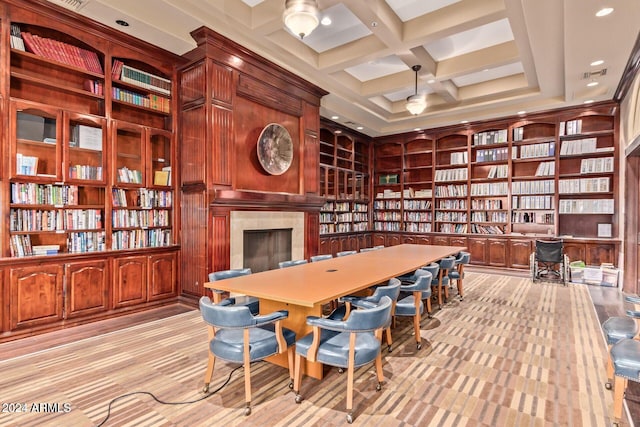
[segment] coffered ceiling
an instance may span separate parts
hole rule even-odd
[[[580,104],[588,100],[599,101],[612,99],[640,30],[640,0],[317,0],[323,18],[331,20],[330,25],[321,25],[302,40],[284,28],[282,21],[285,0],[49,0],[180,55],[196,46],[189,33],[203,24],[330,92],[322,101],[321,115],[373,136],[481,120]],[[414,94],[415,74],[410,67],[420,64],[417,92],[426,94],[428,107],[422,114],[413,117],[404,107],[406,97]],[[598,19],[594,13],[605,5],[615,8],[610,15]],[[125,20],[130,26],[118,26],[115,20]],[[595,60],[603,60],[601,65],[589,65]]]

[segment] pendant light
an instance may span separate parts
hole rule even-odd
[[[297,35],[302,39],[310,34],[319,24],[319,11],[316,0],[286,0],[285,5],[285,9],[283,15],[283,20],[285,25],[293,34]]]
[[[412,115],[417,115],[423,112],[427,106],[425,97],[422,95],[418,95],[417,91],[418,71],[421,69],[421,65],[415,65],[411,68],[415,73],[415,88],[414,95],[409,96],[406,101],[406,108]]]

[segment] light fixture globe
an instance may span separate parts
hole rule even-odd
[[[319,12],[316,0],[286,0],[284,13],[283,14],[283,20],[285,25],[293,34],[297,35],[302,39],[310,34],[319,24]]]
[[[415,65],[411,68],[415,73],[415,86],[414,95],[412,95],[407,98],[405,107],[411,114],[416,115],[421,114],[425,109],[427,105],[424,95],[419,95],[417,92],[417,88],[418,72],[421,68],[421,65]]]

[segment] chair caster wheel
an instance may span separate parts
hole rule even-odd
[[[352,424],[353,420],[353,418],[352,413],[348,413],[350,414],[347,414],[346,419],[348,424]]]
[[[289,389],[293,389],[294,384],[293,380],[290,380],[289,384],[288,385]]]
[[[249,416],[251,413],[251,409],[250,407],[246,407],[244,411],[244,415],[247,416]]]
[[[344,368],[338,368],[338,373],[342,374],[343,372],[344,374]]]
[[[419,342],[416,346],[418,351],[419,350],[423,347],[422,346]]]
[[[612,386],[611,382],[606,382],[605,385],[605,389],[610,390],[612,390]]]
[[[301,403],[303,399],[301,395],[300,394],[296,394],[295,399],[295,401],[298,405],[299,404]]]
[[[209,391],[209,384],[205,384],[202,389],[202,393],[207,394]]]
[[[379,382],[376,386],[376,391],[378,391],[378,392],[382,390],[382,384],[380,383]]]
[[[387,349],[390,354],[392,351],[392,347],[390,346],[389,345]]]

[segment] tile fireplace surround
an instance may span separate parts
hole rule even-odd
[[[261,211],[231,211],[230,216],[230,268],[243,268],[243,236],[245,230],[262,230],[292,228],[292,259],[300,259],[304,258],[304,247],[305,225],[303,212]]]

